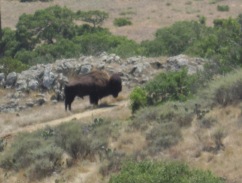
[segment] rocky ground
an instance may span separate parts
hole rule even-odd
[[[168,58],[160,57],[162,58],[156,58],[134,57],[123,59],[116,55],[104,53],[97,57],[89,56],[83,56],[77,59],[68,59],[58,60],[52,64],[40,64],[32,67],[20,73],[12,72],[5,76],[4,73],[0,73],[0,86],[2,89],[2,96],[0,107],[0,112],[14,112],[19,111],[36,106],[44,105],[47,102],[57,103],[59,101],[63,101],[64,97],[63,92],[63,85],[76,75],[84,74],[89,72],[94,69],[103,70],[107,71],[109,73],[119,72],[122,76],[123,86],[131,90],[134,86],[142,84],[154,77],[158,72],[170,70],[177,70],[184,66],[188,67],[188,70],[191,74],[202,68],[202,66],[205,61],[200,58],[191,58],[185,55],[180,55]]]

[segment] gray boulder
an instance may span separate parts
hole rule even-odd
[[[0,86],[4,86],[5,84],[5,74],[4,73],[0,73]]]
[[[37,90],[39,87],[39,82],[37,80],[33,79],[31,79],[28,83],[28,88],[32,90]]]
[[[201,58],[192,58],[182,54],[181,55],[170,57],[168,58],[166,63],[165,65],[165,69],[169,71],[177,71],[181,69],[182,68],[186,67],[188,70],[188,74],[193,74],[197,72],[198,71],[203,69],[203,66],[205,62],[205,60]]]
[[[14,86],[17,80],[18,75],[17,74],[16,72],[12,72],[8,74],[6,79],[6,83],[5,83],[7,88],[10,88]]]
[[[51,89],[53,86],[55,79],[56,81],[57,75],[52,72],[50,67],[48,67],[44,72],[43,79],[43,83],[42,83],[44,88],[49,89]]]

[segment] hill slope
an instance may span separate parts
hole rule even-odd
[[[152,39],[157,29],[169,26],[178,21],[189,20],[198,20],[199,15],[206,17],[207,25],[212,25],[214,19],[220,18],[237,17],[241,12],[242,5],[240,0],[199,0],[164,0],[160,1],[154,0],[105,0],[98,1],[94,0],[54,0],[50,2],[43,2],[21,3],[17,0],[2,0],[2,26],[7,27],[14,28],[20,15],[24,13],[34,13],[36,10],[46,8],[55,5],[66,6],[74,11],[81,10],[85,11],[92,10],[101,10],[109,13],[109,18],[103,26],[108,28],[113,34],[126,36],[137,41],[141,41],[149,39]],[[126,17],[131,19],[132,25],[123,27],[115,27],[113,24],[114,18]],[[218,5],[229,5],[229,11],[223,12],[217,10]]]

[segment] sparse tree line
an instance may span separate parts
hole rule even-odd
[[[2,29],[2,39],[0,42],[1,51],[0,62],[6,62],[16,64],[16,62],[21,62],[17,65],[34,65],[38,63],[49,63],[61,58],[69,58],[78,57],[83,54],[86,55],[94,55],[99,54],[105,51],[110,53],[114,53],[122,57],[128,57],[136,55],[141,55],[151,57],[166,55],[171,56],[183,53],[202,57],[212,59],[219,63],[221,71],[225,72],[241,64],[242,24],[242,14],[236,18],[222,19],[214,20],[214,27],[206,27],[206,17],[200,17],[198,21],[186,21],[178,22],[169,27],[157,30],[154,40],[149,40],[138,43],[125,37],[112,35],[107,29],[101,27],[102,23],[108,18],[108,13],[96,10],[94,11],[80,11],[74,12],[65,7],[55,6],[45,9],[36,11],[33,15],[24,14],[20,17],[15,30],[7,28]],[[127,24],[126,20],[120,19],[115,19],[114,24],[122,25]],[[79,21],[79,22],[85,22],[80,25],[75,23]],[[128,22],[130,25],[132,22]]]

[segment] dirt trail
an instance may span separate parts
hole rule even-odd
[[[24,127],[21,127],[15,130],[10,133],[4,135],[0,137],[1,138],[7,138],[11,137],[16,134],[20,132],[31,132],[40,129],[44,128],[47,126],[54,126],[58,125],[62,123],[70,122],[71,120],[75,120],[89,118],[96,118],[106,113],[110,113],[121,110],[128,107],[128,102],[127,100],[125,101],[118,102],[113,104],[113,106],[103,107],[88,110],[80,113],[72,114],[70,112],[70,116],[62,118],[49,121],[41,123],[36,124],[32,124]]]

